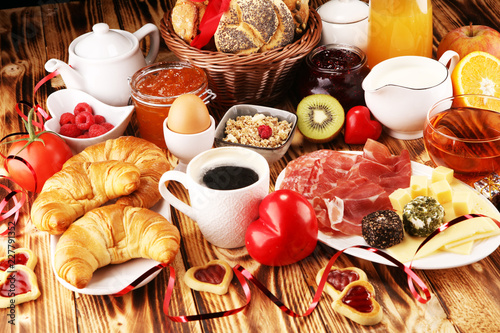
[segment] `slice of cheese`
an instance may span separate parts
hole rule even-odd
[[[428,178],[427,176],[419,175],[412,175],[410,181],[411,196],[412,198],[413,199],[419,196],[427,196],[428,192]]]
[[[474,244],[474,240],[473,240],[451,247],[446,246],[446,248],[441,248],[442,251],[463,255],[469,255],[472,251],[472,250]]]
[[[388,248],[390,254],[403,263],[411,261],[413,259],[423,258],[432,254],[447,244],[465,240],[464,243],[472,239],[470,238],[479,233],[485,233],[492,230],[492,223],[494,223],[491,219],[484,217],[478,217],[461,222],[450,227],[444,231],[438,234],[429,241],[415,254],[418,248],[424,239],[419,237],[412,237],[406,234],[402,242],[392,247]],[[495,224],[495,230],[499,228]]]

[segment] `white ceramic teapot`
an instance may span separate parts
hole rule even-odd
[[[69,55],[68,64],[56,59],[51,59],[46,62],[45,69],[49,72],[58,71],[64,81],[67,88],[85,91],[99,100],[110,105],[117,106],[127,105],[130,97],[130,88],[128,80],[136,71],[154,62],[159,51],[159,31],[155,24],[148,23],[133,33],[121,30],[112,29],[105,23],[98,23],[93,26],[93,31],[85,34],[73,40],[69,47]],[[148,35],[150,36],[150,49],[145,58],[139,47],[139,42]]]

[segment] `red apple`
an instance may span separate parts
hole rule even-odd
[[[500,59],[500,32],[490,27],[482,25],[471,25],[458,28],[449,32],[440,42],[437,51],[437,58],[439,59],[446,50],[453,50],[459,54],[461,59],[470,52],[477,51],[484,51]]]

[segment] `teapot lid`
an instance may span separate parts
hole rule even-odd
[[[94,59],[105,59],[115,57],[125,53],[132,49],[133,44],[129,38],[122,34],[114,30],[110,30],[108,24],[104,23],[97,23],[92,27],[93,32],[88,33],[82,36],[81,40],[75,45],[75,54],[83,58]]]
[[[368,4],[359,0],[330,0],[319,7],[317,11],[321,18],[323,20],[330,23],[338,23],[340,24],[351,23],[363,20],[367,18],[369,13],[369,8]]]

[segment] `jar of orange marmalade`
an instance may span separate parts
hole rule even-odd
[[[172,102],[181,95],[189,93],[196,94],[208,104],[215,96],[208,87],[208,80],[206,74],[202,69],[185,62],[162,62],[142,68],[133,75],[129,81],[131,89],[131,93],[141,137],[153,143],[162,148],[167,148],[164,139],[162,123],[168,115]]]

